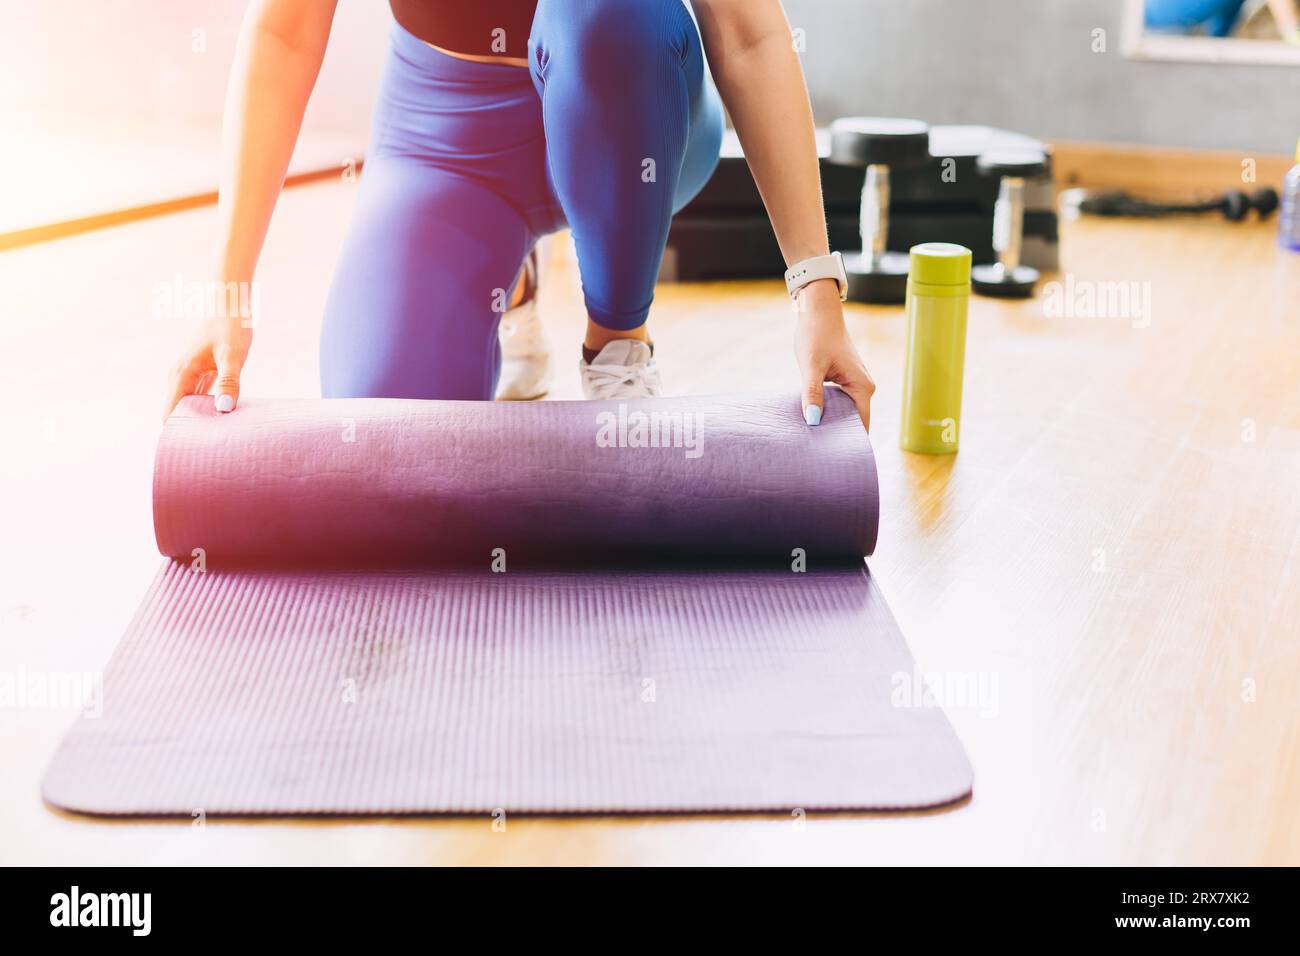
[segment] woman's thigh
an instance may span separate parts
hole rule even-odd
[[[621,114],[613,125],[598,125],[598,134],[572,143],[551,144],[548,153],[552,165],[558,154],[579,158],[603,147],[617,149],[620,130],[628,139],[644,139],[643,132],[653,133],[652,142],[673,138],[664,127],[684,126],[684,148],[673,157],[682,161],[672,207],[675,212],[688,203],[705,185],[718,164],[725,123],[722,102],[710,75],[693,10],[685,0],[540,0],[530,45],[530,68],[539,96],[543,94],[547,61],[557,48],[564,57],[585,61],[569,72],[577,81],[564,84],[564,101],[558,104],[559,120],[598,113],[606,100]],[[649,82],[649,89],[632,78],[636,75]],[[679,84],[683,95],[678,99],[673,88]],[[562,130],[563,122],[552,125]]]
[[[432,399],[491,400],[500,366],[498,324],[533,238],[519,211],[483,184],[408,157],[380,156],[365,165],[358,198],[327,302],[321,340],[321,386],[324,397],[394,397]]]
[[[539,0],[530,43],[531,72],[541,100],[550,177],[565,220],[573,228],[588,314],[597,323],[611,329],[634,329],[643,323],[649,311],[672,216],[704,186],[717,164],[723,125],[720,103],[708,75],[698,29],[684,0]]]

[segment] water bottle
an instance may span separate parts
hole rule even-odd
[[[1278,242],[1281,247],[1295,251],[1300,251],[1300,142],[1297,142],[1296,165],[1289,170],[1284,179],[1281,193]]]
[[[952,454],[958,450],[967,317],[970,289],[972,250],[953,243],[923,243],[910,249],[910,271],[906,289],[907,336],[900,444],[904,450],[932,454]]]

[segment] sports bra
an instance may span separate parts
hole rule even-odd
[[[450,52],[474,56],[527,58],[527,43],[538,0],[470,0],[459,2],[448,0],[390,0],[393,16],[402,27],[423,41]]]

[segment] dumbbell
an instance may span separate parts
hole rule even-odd
[[[1027,298],[1032,296],[1039,277],[1039,271],[1020,263],[1025,205],[1024,190],[1026,180],[1045,174],[1048,169],[1047,157],[1040,149],[987,152],[977,159],[977,169],[981,175],[1000,178],[999,192],[994,211],[993,246],[998,258],[998,262],[973,266],[971,274],[972,287],[978,293],[990,296]]]
[[[864,117],[838,119],[832,123],[829,161],[834,164],[866,169],[860,215],[861,253],[844,253],[844,264],[848,279],[848,299],[868,303],[902,303],[905,298],[910,257],[905,253],[887,251],[889,219],[891,169],[921,167],[929,161],[929,125],[919,120]]]
[[[1252,208],[1261,220],[1267,219],[1279,206],[1278,192],[1270,187],[1262,187],[1248,195],[1238,190],[1230,190],[1218,198],[1200,202],[1174,203],[1145,200],[1133,197],[1125,192],[1109,192],[1086,196],[1079,205],[1080,210],[1089,214],[1105,216],[1158,217],[1169,215],[1219,212],[1229,221],[1241,221]]]

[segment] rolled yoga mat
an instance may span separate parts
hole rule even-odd
[[[47,802],[71,811],[112,815],[751,811],[920,808],[954,802],[971,792],[972,769],[943,712],[900,686],[917,680],[915,663],[863,560],[877,539],[878,493],[872,450],[850,400],[830,390],[822,426],[806,427],[795,396],[722,396],[625,402],[482,403],[357,400],[243,402],[235,414],[217,415],[209,398],[187,398],[164,426],[157,453],[154,488],[155,531],[165,562],[103,675],[101,706],[79,718],[56,754],[42,787]]]

